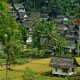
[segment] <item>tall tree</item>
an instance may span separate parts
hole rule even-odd
[[[44,49],[43,48],[44,45],[48,47],[49,45],[50,40],[51,42],[50,46],[51,44],[53,48],[55,45],[56,49],[60,50],[58,51],[63,50],[63,48],[68,46],[67,42],[58,32],[57,26],[55,22],[53,21],[46,21],[42,20],[42,21],[38,19],[38,20],[35,21],[34,25],[35,29],[34,27],[33,39],[33,43],[34,47],[40,48]],[[46,39],[43,45],[42,46],[40,45],[41,43],[40,44],[41,40],[40,42],[41,38],[44,38],[42,39],[46,38]],[[46,41],[47,39],[47,43]]]
[[[19,26],[9,15],[9,11],[7,3],[3,0],[1,1],[0,2],[0,42],[2,42],[2,43],[5,47],[5,49],[4,50],[7,56],[6,59],[7,57],[7,63],[9,66],[12,62],[14,55],[14,45],[17,49],[21,44],[21,34]]]

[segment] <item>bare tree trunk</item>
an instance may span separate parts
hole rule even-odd
[[[8,80],[8,59],[6,59],[6,80]]]

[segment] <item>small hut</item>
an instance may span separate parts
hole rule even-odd
[[[59,57],[52,57],[50,63],[51,68],[52,66],[52,75],[76,75],[77,73],[77,67],[79,67],[80,66],[77,62],[75,58],[71,58]]]

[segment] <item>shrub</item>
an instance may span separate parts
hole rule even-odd
[[[26,68],[25,72],[24,70],[23,80],[35,80],[35,78],[36,72],[33,70],[29,68]]]
[[[66,77],[61,79],[62,80],[72,80],[71,77],[67,76]]]
[[[29,62],[28,59],[18,58],[19,59],[15,59],[13,62],[13,64],[16,64],[21,65]]]
[[[0,59],[0,64],[5,64],[6,63],[6,59]]]
[[[33,53],[33,49],[26,49],[26,50],[21,52],[20,54],[20,58],[25,58],[31,56]]]
[[[0,59],[5,59],[6,55],[7,54],[1,53],[0,54]]]

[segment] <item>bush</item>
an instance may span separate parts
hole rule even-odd
[[[63,80],[72,80],[72,78],[68,76],[65,76],[67,77],[60,79]]]
[[[31,49],[27,49],[23,51],[21,53],[20,52],[18,56],[20,56],[16,58],[21,58],[32,57],[36,57],[41,58],[45,57],[45,51],[43,50],[39,50],[38,48],[35,48]]]
[[[15,60],[14,59],[13,64],[16,64],[21,65],[29,62],[28,59],[19,58]]]
[[[26,68],[26,69],[23,76],[23,80],[35,80],[35,78],[36,72],[33,70],[29,68]]]
[[[21,52],[20,54],[20,58],[24,58],[29,57],[33,54],[33,49],[26,49],[26,50]]]
[[[5,59],[6,58],[6,54],[2,53],[0,53],[0,59]]]
[[[0,64],[5,64],[6,63],[6,59],[0,59]]]
[[[43,50],[39,50],[38,48],[34,48],[33,51],[33,57],[41,58],[45,57],[45,51]]]

